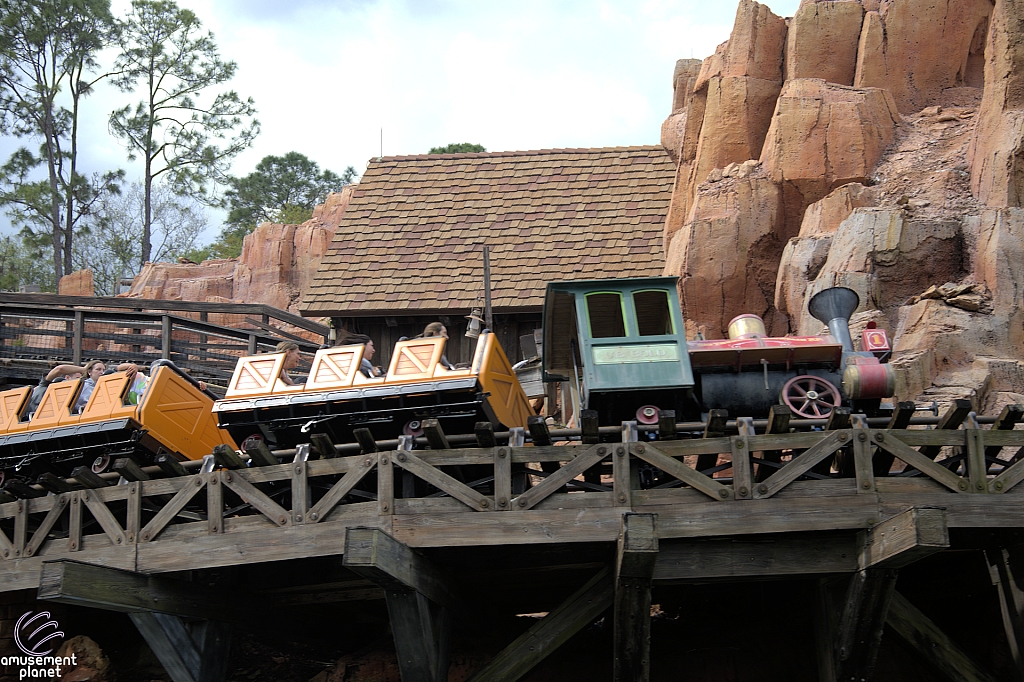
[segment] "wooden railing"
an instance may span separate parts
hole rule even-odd
[[[37,380],[52,363],[80,364],[90,358],[147,364],[157,359],[169,359],[198,379],[221,382],[229,378],[239,357],[269,350],[282,340],[295,340],[304,354],[311,354],[326,340],[329,329],[312,321],[263,305],[221,304],[117,298],[68,297],[38,294],[0,294],[0,356],[6,379]]]
[[[277,463],[264,448],[248,462],[227,448],[207,458],[200,473],[154,480],[136,467],[120,467],[127,479],[117,486],[98,479],[67,483],[64,491],[0,504],[0,590],[33,586],[43,561],[68,558],[145,572],[163,572],[341,553],[345,527],[379,527],[410,546],[439,546],[614,541],[624,511],[657,509],[660,538],[868,528],[915,505],[946,507],[951,526],[1024,526],[1019,510],[1024,497],[1024,431],[979,428],[918,430],[874,429],[855,415],[851,428],[800,433],[755,434],[748,420],[741,420],[737,436],[640,442],[634,425],[624,424],[622,443],[524,446],[522,429],[511,430],[510,443],[484,448],[411,450],[412,440],[403,438],[400,449],[313,460],[318,449],[301,444],[290,463]],[[661,472],[654,488],[640,489],[638,471],[647,465]],[[695,463],[710,460],[714,465],[697,472]],[[888,467],[876,474],[880,461]]]

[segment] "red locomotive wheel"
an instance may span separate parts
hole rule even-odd
[[[799,417],[811,419],[827,418],[831,413],[832,409],[841,405],[841,397],[837,388],[827,380],[811,375],[801,375],[789,380],[783,387],[781,398],[781,403],[791,408],[794,414]]]

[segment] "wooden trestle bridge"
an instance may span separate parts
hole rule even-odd
[[[403,680],[446,680],[453,621],[473,615],[470,573],[507,568],[498,557],[531,554],[580,568],[578,587],[473,676],[473,680],[517,680],[568,639],[607,612],[614,627],[614,680],[648,680],[651,586],[803,576],[818,578],[814,627],[820,680],[870,679],[885,624],[954,680],[993,680],[986,661],[976,661],[894,588],[899,569],[934,554],[957,549],[957,542],[983,531],[992,578],[999,589],[1011,663],[1019,675],[1024,632],[1014,543],[1024,519],[1024,431],[1014,429],[1024,410],[1013,405],[995,419],[976,419],[962,400],[928,428],[909,426],[914,405],[902,404],[891,421],[871,419],[840,410],[818,430],[792,432],[785,409],[774,412],[767,423],[712,414],[701,438],[674,439],[675,423],[662,422],[659,441],[627,422],[619,439],[584,423],[582,440],[559,446],[540,420],[502,435],[481,428],[474,447],[452,447],[435,424],[427,424],[428,449],[406,437],[387,451],[365,437],[357,453],[317,441],[287,453],[270,453],[263,445],[243,456],[225,449],[207,458],[199,468],[162,478],[127,461],[119,464],[120,484],[87,475],[0,505],[0,591],[39,589],[37,598],[129,613],[174,680],[224,680],[232,623],[259,623],[258,607],[299,598],[299,589],[237,591],[178,579],[222,567],[267,565],[341,555],[346,574],[305,578],[320,601],[386,598]],[[445,553],[472,547],[473,565],[443,568]],[[646,466],[665,472],[652,489],[638,485]],[[565,558],[577,547],[588,558],[596,546],[601,561]],[[479,481],[458,480],[459,470],[485,472]]]

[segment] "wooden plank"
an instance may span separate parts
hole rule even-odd
[[[683,463],[666,455],[650,444],[636,443],[629,446],[630,452],[640,458],[715,500],[729,500],[732,496],[730,488],[717,482],[713,479],[698,472]]]
[[[859,566],[861,570],[872,568],[900,568],[920,559],[948,548],[950,544],[945,511],[937,508],[913,508],[860,533]]]
[[[163,506],[150,522],[143,528],[139,538],[143,542],[149,542],[155,539],[172,519],[190,502],[195,495],[201,491],[206,483],[206,475],[196,475],[187,478],[187,484],[182,487],[169,503]]]
[[[492,448],[496,446],[496,440],[494,434],[494,425],[490,422],[476,422],[474,429],[475,436],[477,441],[477,445],[481,448]]]
[[[452,618],[449,610],[432,603],[418,592],[386,591],[386,602],[399,665],[401,680],[405,682],[447,682],[450,660]]]
[[[387,591],[418,592],[433,602],[460,614],[467,609],[455,586],[444,572],[420,554],[378,528],[348,528],[345,534],[343,566],[378,585]]]
[[[613,445],[615,454],[612,461],[613,477],[613,488],[616,504],[628,507],[632,505],[633,486],[629,453],[626,445]]]
[[[37,478],[37,484],[46,490],[52,492],[56,495],[63,493],[70,492],[75,489],[71,484],[67,483],[65,479],[57,476],[49,472],[44,472]]]
[[[57,497],[56,503],[49,511],[44,519],[32,535],[24,550],[24,556],[29,557],[34,556],[47,538],[48,534],[70,503],[73,494],[69,493],[63,493]]]
[[[80,499],[78,492],[71,493],[71,506],[69,516],[68,548],[72,553],[81,550],[82,534],[82,511],[83,505]]]
[[[829,432],[827,436],[795,458],[757,487],[753,495],[754,499],[764,499],[774,495],[821,462],[826,461],[835,451],[844,446],[849,436],[846,430],[836,432]]]
[[[862,494],[875,494],[875,484],[870,437],[871,433],[865,417],[858,414],[851,417],[853,428],[852,432],[853,446],[853,470],[856,476],[858,492]]]
[[[971,421],[975,423],[974,428],[965,428],[966,454],[966,468],[970,488],[974,493],[989,493],[987,474],[988,465],[985,459],[985,434],[989,432],[976,427],[976,421],[972,417]]]
[[[289,524],[290,513],[241,476],[230,471],[217,472],[222,484],[239,495],[243,501],[249,504],[271,521],[280,527]]]
[[[1018,404],[1006,405],[1000,413],[991,427],[991,431],[1012,431],[1015,425],[1024,419],[1024,405]],[[986,461],[990,459],[997,458],[1002,448],[1001,446],[987,446],[985,449],[985,455]]]
[[[375,453],[379,451],[376,441],[371,432],[368,428],[358,428],[353,430],[353,434],[360,446],[363,454]]]
[[[604,569],[504,649],[489,663],[470,678],[469,682],[514,682],[523,677],[538,664],[575,634],[591,623],[613,604],[613,577],[611,569]]]
[[[224,444],[219,444],[213,448],[212,454],[219,465],[230,470],[246,469],[246,463],[232,447]]]
[[[262,467],[280,465],[279,461],[272,453],[267,445],[262,440],[250,439],[243,443],[245,453],[249,456],[249,467]]]
[[[602,461],[611,454],[612,445],[597,445],[591,447],[588,451],[576,457],[547,477],[539,484],[520,495],[514,500],[512,509],[519,511],[529,509],[563,486],[571,480]]]
[[[881,569],[869,569],[856,572],[851,576],[838,628],[835,661],[835,680],[866,680],[872,678],[885,623],[894,592],[897,576],[897,570]]]
[[[208,532],[212,534],[223,533],[224,527],[224,508],[223,485],[222,485],[219,471],[214,471],[207,474],[200,474],[207,477],[207,508]]]
[[[1018,579],[1018,571],[1013,570],[1016,562],[1011,559],[1010,552],[1006,548],[997,547],[984,550],[992,582],[997,589],[1005,635],[1013,664],[1014,679],[1018,682],[1024,681],[1024,592],[1021,588]],[[1020,547],[1013,549],[1019,553]]]
[[[376,467],[378,458],[376,454],[361,456],[359,464],[348,471],[343,478],[333,485],[329,491],[310,509],[306,516],[306,523],[317,523],[323,521],[349,492],[371,471]]]
[[[646,682],[650,678],[651,585],[654,568],[658,555],[658,540],[655,527],[656,514],[626,514],[622,518],[622,525],[617,545],[615,590],[613,613],[613,648],[614,654],[613,679],[618,681]]]
[[[917,469],[927,476],[956,492],[969,492],[968,482],[941,466],[935,463],[926,456],[906,445],[899,438],[887,436],[884,431],[874,431],[871,435],[874,442],[881,448],[891,453],[908,465]]]
[[[158,613],[148,612],[128,613],[131,620],[174,682],[198,682],[198,672],[201,664],[200,654],[191,636],[179,618]]]
[[[910,420],[916,412],[916,404],[912,401],[904,401],[896,404],[894,411],[886,428],[888,430],[905,430],[910,424]],[[890,453],[880,449],[874,455],[874,473],[876,477],[888,475],[896,458]]]
[[[150,480],[151,476],[143,471],[141,467],[132,459],[127,457],[116,459],[111,470],[120,475],[128,481],[133,482]]]
[[[480,511],[493,511],[493,505],[488,498],[448,474],[425,463],[411,452],[400,452],[394,453],[394,459],[397,465],[462,502],[472,509]]]
[[[658,439],[662,441],[669,440],[673,440],[677,438],[676,421],[676,412],[673,410],[659,410],[658,435]]]
[[[581,410],[580,416],[581,436],[581,440],[584,445],[590,445],[599,443],[600,441],[598,414],[597,410]]]
[[[789,430],[789,423],[792,416],[792,410],[784,405],[771,405],[769,411],[768,422],[765,434],[787,434]],[[762,464],[757,465],[756,482],[766,481],[778,469]],[[762,451],[762,462],[768,462],[777,463],[781,462],[782,449],[773,449]]]
[[[753,476],[751,460],[751,447],[750,442],[754,435],[753,419],[749,418],[741,418],[736,420],[739,436],[730,438],[730,448],[732,456],[733,482],[734,495],[736,499],[751,499],[754,488],[753,483]]]
[[[754,538],[701,538],[678,540],[661,540],[653,578],[660,583],[682,583],[715,579],[726,579],[820,575],[836,573],[851,573],[857,570],[857,534],[848,532],[823,536],[776,534]]]
[[[125,613],[141,611],[156,612],[193,618],[212,619],[250,624],[258,606],[249,600],[237,598],[236,592],[208,587],[201,583],[188,582],[165,577],[149,575],[76,561],[61,560],[45,562],[42,567],[37,599]]]
[[[111,482],[102,478],[92,471],[90,467],[80,466],[75,468],[71,471],[70,478],[73,479],[83,487],[89,489],[103,488],[109,486]]]
[[[838,682],[835,676],[835,644],[838,634],[838,619],[836,615],[837,610],[835,594],[836,590],[836,584],[841,578],[819,578],[815,584],[813,611],[813,625],[815,640],[816,657],[819,682]]]
[[[392,514],[394,505],[394,466],[392,462],[392,455],[395,453],[380,453],[378,461],[378,509],[381,514]]]
[[[300,461],[297,456],[296,461],[292,463],[291,480],[291,498],[292,502],[291,517],[293,523],[299,524],[304,522],[304,518],[308,509],[309,492],[308,475],[307,469],[308,465],[306,461]]]
[[[101,499],[90,491],[84,490],[78,493],[79,497],[88,508],[111,542],[116,545],[125,545],[124,531],[111,511]]]
[[[309,435],[311,448],[315,450],[321,459],[329,459],[337,457],[338,453],[332,440],[328,434],[324,433],[315,433]]]
[[[440,423],[437,419],[425,419],[420,423],[431,449],[438,450],[447,450],[451,447]]]
[[[508,511],[512,497],[511,453],[508,448],[501,447],[493,449],[494,465],[494,508],[499,511]]]
[[[996,682],[996,678],[974,661],[929,619],[898,592],[894,592],[887,617],[886,624],[922,655],[923,660],[953,682]]]
[[[527,418],[527,426],[530,433],[533,444],[539,446],[547,446],[552,445],[552,440],[544,416],[534,415]]]
[[[169,455],[165,454],[156,456],[155,462],[164,472],[166,475],[174,477],[183,477],[191,475],[181,465],[176,459]]]
[[[128,486],[128,495],[126,503],[126,525],[125,529],[127,542],[132,544],[136,543],[141,529],[142,511],[142,487],[140,482],[131,482]],[[161,497],[165,504],[170,499],[165,497]]]
[[[938,431],[947,430],[957,430],[973,409],[970,400],[958,399],[953,401],[951,405],[940,419],[934,430]],[[929,459],[934,460],[941,450],[941,445],[926,445],[920,448],[920,453]]]

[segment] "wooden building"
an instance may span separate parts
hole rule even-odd
[[[474,344],[464,338],[468,313],[484,305],[483,246],[489,246],[494,330],[513,363],[523,357],[518,338],[539,328],[545,284],[551,280],[660,275],[664,267],[662,228],[671,196],[675,169],[661,146],[626,147],[384,157],[369,163],[300,309],[303,316],[332,317],[337,328],[370,335],[378,351],[375,363],[385,364],[397,339],[418,334],[428,322],[439,320],[446,324],[452,339],[447,356],[453,362],[468,361]]]

